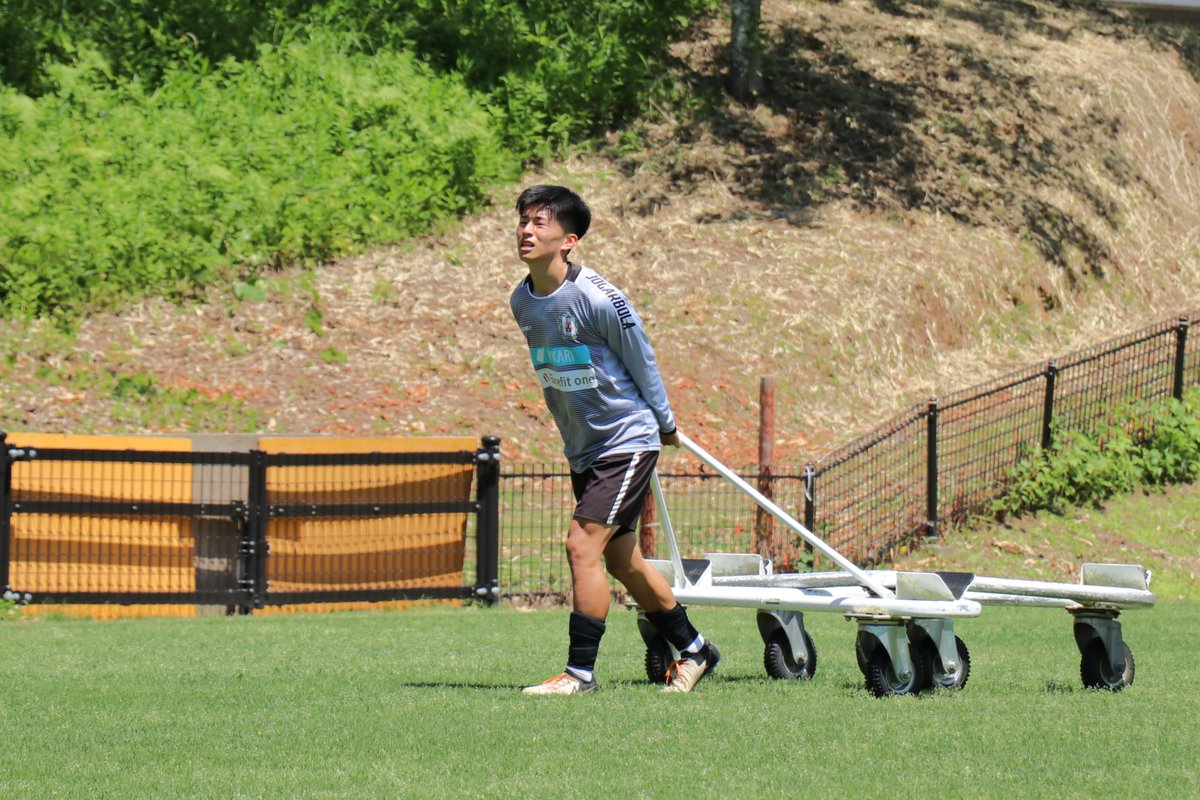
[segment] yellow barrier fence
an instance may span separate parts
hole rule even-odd
[[[180,603],[179,596],[195,596],[195,603],[214,603],[221,612],[244,606],[254,579],[253,559],[265,557],[268,609],[278,612],[285,595],[314,600],[304,608],[333,610],[352,603],[326,603],[342,593],[359,593],[347,601],[384,595],[374,607],[404,605],[416,597],[461,591],[475,462],[463,452],[474,454],[479,441],[471,437],[401,438],[265,437],[256,441],[266,509],[253,509],[254,460],[243,450],[225,462],[194,452],[190,438],[96,436],[14,433],[3,444],[25,452],[9,461],[8,519],[10,524],[8,583],[17,592],[43,598],[65,597],[70,605],[30,606],[31,613],[80,614],[95,617],[194,614],[197,605]],[[254,552],[252,515],[263,515],[269,555]],[[370,454],[415,454],[411,463],[364,463]],[[71,595],[112,596],[114,605],[97,605],[84,598]],[[452,455],[421,464],[424,454]],[[189,453],[178,463],[161,454]],[[218,487],[208,479],[219,473],[224,483]],[[139,461],[137,452],[160,454]],[[137,604],[161,596],[165,602]],[[302,463],[308,455],[321,463]]]

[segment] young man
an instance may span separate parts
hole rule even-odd
[[[517,253],[530,272],[513,290],[509,305],[525,337],[546,401],[563,438],[577,504],[565,541],[575,601],[569,624],[569,645],[566,671],[523,692],[532,695],[588,694],[598,689],[593,671],[611,599],[604,568],[623,584],[661,634],[683,655],[668,671],[666,691],[687,692],[718,665],[720,654],[693,626],[662,575],[644,560],[632,531],[640,512],[662,443],[678,446],[674,419],[644,326],[625,296],[597,273],[569,260],[570,252],[590,228],[591,212],[579,196],[565,187],[540,185],[525,190],[518,199]]]

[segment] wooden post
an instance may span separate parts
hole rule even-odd
[[[775,424],[775,394],[774,377],[762,377],[760,384],[760,418],[758,470],[759,474],[757,490],[769,500],[773,500],[773,483],[771,479],[774,456]],[[756,506],[756,512],[753,550],[773,561],[777,561],[780,554],[774,531],[774,517],[760,506]]]
[[[643,558],[656,558],[656,509],[654,496],[652,491],[648,491],[645,496],[639,524],[639,543]]]

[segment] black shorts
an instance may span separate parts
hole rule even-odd
[[[641,512],[658,456],[657,450],[600,457],[583,473],[571,472],[572,487],[577,503],[574,516],[580,519],[618,527],[614,536],[633,531]]]

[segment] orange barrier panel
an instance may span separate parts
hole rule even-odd
[[[267,536],[271,549],[266,563],[271,592],[360,590],[457,586],[462,582],[467,512],[363,517],[275,518],[268,520]],[[469,500],[475,466],[469,462],[460,464],[271,466],[267,475],[267,502],[274,505],[360,503],[460,503]],[[479,443],[472,437],[345,439],[344,438],[263,438],[259,448],[270,454],[329,454],[474,452]]]
[[[231,556],[196,546],[220,520],[88,510],[86,503],[227,503],[231,498],[214,495],[203,466],[123,461],[60,461],[49,458],[36,458],[12,462],[12,498],[17,507],[11,518],[10,582],[14,589],[38,595],[77,592],[96,594],[191,594],[198,590],[198,572]],[[270,465],[266,471],[267,506],[298,508],[311,505],[325,510],[320,516],[269,516],[266,523],[270,552],[266,560],[270,592],[327,592],[461,586],[468,511],[364,514],[353,508],[338,516],[327,515],[329,507],[344,504],[446,505],[464,507],[472,498],[473,458],[457,464],[390,464]],[[259,448],[269,454],[474,453],[479,443],[472,437],[351,439],[319,437],[270,437],[259,440]],[[191,439],[10,433],[6,445],[17,448],[122,451],[192,452]],[[99,618],[148,614],[193,614],[194,605],[112,606],[75,604],[39,608],[35,613],[80,614]],[[79,512],[69,514],[22,511],[19,504],[67,502],[83,504]]]
[[[13,513],[9,579],[14,589],[35,594],[61,592],[191,592],[195,590],[194,538],[191,518],[170,516],[30,514]],[[12,464],[13,501],[132,502],[190,503],[193,491],[192,465],[120,462],[82,462],[33,459]],[[75,449],[191,452],[191,441],[181,438],[129,437],[20,433],[8,434],[8,446],[39,449]]]
[[[196,607],[191,605],[171,604],[140,604],[126,605],[104,604],[35,604],[23,607],[19,612],[22,617],[53,618],[57,617],[99,620],[103,621],[130,618],[155,617],[172,618],[196,616]]]
[[[302,613],[336,613],[350,611],[400,611],[415,608],[424,608],[438,606],[462,607],[465,603],[461,598],[447,599],[399,600],[371,601],[360,601],[336,603],[312,603],[278,606],[268,606],[254,611],[255,615],[290,615]]]

